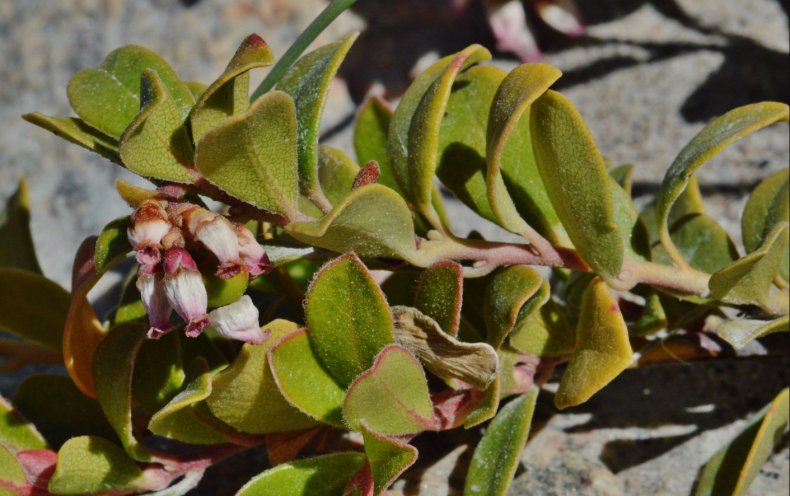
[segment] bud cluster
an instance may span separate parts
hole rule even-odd
[[[186,336],[197,337],[209,324],[225,337],[250,342],[258,342],[264,337],[258,325],[258,311],[249,296],[244,295],[235,302],[208,312],[208,297],[202,273],[214,272],[219,278],[228,279],[244,274],[254,277],[267,273],[273,267],[264,250],[246,226],[233,223],[225,217],[191,203],[152,199],[147,199],[138,205],[132,215],[127,236],[136,253],[136,260],[140,266],[136,284],[147,312],[150,326],[147,337],[155,339],[172,330],[170,319],[173,310],[186,324]]]

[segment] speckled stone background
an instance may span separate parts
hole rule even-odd
[[[72,256],[82,238],[97,233],[108,220],[129,212],[110,186],[117,178],[131,179],[128,173],[21,120],[20,114],[37,110],[56,116],[70,113],[64,89],[71,75],[81,68],[97,65],[107,52],[127,42],[145,45],[161,53],[185,79],[208,82],[218,75],[242,38],[253,31],[259,33],[280,54],[326,3],[321,0],[0,0],[0,199],[11,193],[22,176],[28,178],[32,190],[34,237],[44,271],[66,287]],[[784,0],[577,0],[590,30],[582,38],[570,40],[535,22],[535,30],[547,61],[566,73],[557,86],[578,106],[604,154],[615,163],[635,163],[635,192],[641,196],[654,193],[666,167],[685,143],[709,120],[735,106],[764,99],[790,101],[790,64],[788,56],[788,2]],[[537,413],[540,425],[525,451],[511,494],[670,495],[689,494],[700,466],[787,382],[787,358],[723,363],[662,366],[627,373],[582,409],[558,415],[547,406]],[[318,41],[327,42],[355,29],[363,32],[333,85],[323,128],[327,142],[348,150],[354,109],[370,90],[395,100],[408,83],[414,64],[477,42],[494,47],[478,0],[472,0],[464,15],[448,15],[449,0],[360,0],[354,11],[343,15]],[[700,178],[712,213],[739,240],[738,219],[749,190],[765,175],[788,165],[788,125],[782,123],[738,143],[700,171]],[[470,450],[462,447],[450,452],[436,437],[426,436],[417,442],[426,457],[412,479],[397,484],[395,494],[458,495]],[[750,490],[750,495],[788,494],[788,449],[776,453]],[[219,483],[204,485],[197,494],[230,494],[256,471],[260,456],[232,461]],[[473,227],[493,237],[499,231],[454,205],[454,225],[462,234]],[[504,54],[495,54],[495,63],[509,69],[518,63]],[[453,441],[474,443],[474,433],[458,433]]]

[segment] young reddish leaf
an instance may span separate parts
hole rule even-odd
[[[273,466],[279,465],[285,463],[295,460],[304,448],[319,435],[324,432],[322,426],[318,426],[305,430],[280,433],[273,433],[265,435],[265,440],[268,461]]]
[[[376,495],[382,494],[397,478],[401,474],[417,460],[418,451],[415,447],[396,438],[382,435],[370,429],[363,420],[359,425],[364,441],[365,454],[370,465]]]
[[[145,177],[180,183],[192,183],[193,178],[187,168],[192,166],[193,150],[183,119],[175,101],[157,72],[147,68],[142,74],[140,111],[126,129],[120,139],[119,149],[121,158],[126,166],[135,173]]]
[[[174,70],[154,52],[140,46],[126,45],[113,51],[105,58],[97,69],[84,69],[74,75],[68,85],[68,98],[77,115],[87,123],[110,137],[119,138],[138,113],[141,105],[141,76],[146,69],[156,72],[173,99],[183,122],[195,102],[189,89],[178,77]]]
[[[130,225],[130,220],[129,216],[123,216],[117,218],[106,225],[102,230],[96,241],[94,257],[94,263],[97,273],[102,274],[119,262],[133,249],[128,240],[127,230]]]
[[[546,64],[524,64],[511,71],[501,82],[490,106],[486,134],[486,175],[487,197],[497,221],[506,229],[534,240],[533,230],[520,215],[516,204],[509,194],[507,184],[532,200],[533,209],[521,209],[539,219],[536,228],[551,235],[555,242],[562,240],[563,234],[561,225],[540,180],[529,133],[529,106],[561,76],[561,71]]]
[[[313,418],[336,427],[343,427],[343,422],[341,413],[344,391],[320,364],[311,347],[307,331],[303,329],[294,332],[285,337],[270,350],[268,359],[273,375],[282,395],[296,408]]]
[[[58,459],[55,471],[49,482],[49,491],[55,494],[88,494],[113,491],[130,491],[146,488],[146,481],[142,471],[119,447],[103,438],[91,436],[83,436],[71,439],[62,446],[58,453]]]
[[[351,189],[356,189],[363,186],[377,183],[380,173],[380,169],[378,163],[374,161],[370,161],[360,169],[355,178]]]
[[[622,234],[615,220],[609,175],[592,136],[578,112],[564,96],[549,90],[532,104],[530,115],[530,128],[538,169],[552,204],[575,247],[586,263],[595,271],[608,279],[614,279],[619,272],[624,258],[624,247]]]
[[[424,372],[415,357],[406,349],[398,345],[390,345],[383,349],[376,359],[371,368],[357,378],[347,391],[343,406],[343,414],[348,424],[358,431],[363,420],[371,430],[386,435],[400,435],[411,434],[433,429],[437,427],[437,420],[433,415],[433,409]]]
[[[69,308],[69,294],[57,284],[42,276],[26,270],[11,268],[0,268],[0,328],[15,335],[55,351],[61,351],[63,344],[63,330]]]
[[[117,140],[101,133],[87,124],[81,119],[72,117],[61,118],[48,116],[38,112],[23,114],[22,118],[35,125],[52,132],[59,137],[96,153],[119,165],[123,165],[119,153]]]
[[[18,450],[42,449],[47,447],[47,443],[35,426],[25,418],[6,401],[7,400],[0,395],[0,444]]]
[[[376,356],[383,347],[394,342],[392,317],[384,295],[359,258],[351,253],[338,258],[324,266],[312,282],[305,299],[305,314],[311,346],[320,362],[337,380],[340,385],[347,386],[360,374],[371,366]]]
[[[771,454],[787,428],[790,411],[790,403],[788,399],[788,390],[786,387],[777,397],[758,414],[758,418],[735,438],[732,442],[722,448],[706,465],[701,472],[694,496],[705,496],[728,495],[739,496],[745,493],[765,462]]]
[[[632,363],[633,355],[628,336],[628,331],[616,301],[601,278],[595,278],[588,286],[582,299],[580,313],[576,331],[576,348],[564,373],[554,400],[555,406],[560,409],[581,404],[616,377]]]
[[[667,171],[657,196],[657,210],[656,214],[659,237],[675,263],[684,266],[685,262],[675,248],[670,235],[669,215],[675,202],[684,190],[689,179],[702,165],[739,139],[773,123],[788,120],[788,104],[776,102],[762,102],[739,107],[721,116],[709,124],[693,138],[679,154]]]
[[[249,106],[249,71],[255,68],[264,67],[272,65],[275,58],[265,41],[255,34],[251,34],[245,38],[222,74],[207,88],[203,89],[197,101],[190,114],[190,124],[193,142],[198,143],[205,133],[225,118],[245,111]]]
[[[435,375],[447,381],[458,379],[484,391],[496,377],[498,362],[496,351],[487,343],[465,343],[444,332],[434,320],[412,307],[396,306],[392,308],[395,327],[395,337],[397,342],[416,355],[425,367]]]
[[[521,319],[541,306],[550,295],[545,291],[540,291],[543,284],[543,277],[530,267],[518,265],[501,269],[494,274],[486,287],[483,297],[483,309],[488,335],[488,343],[498,349]]]
[[[256,100],[247,111],[225,119],[206,133],[196,146],[195,166],[209,181],[234,197],[268,211],[281,214],[291,219],[299,218],[296,207],[298,193],[297,174],[297,125],[294,103],[288,95],[279,91],[273,91]]]
[[[408,261],[417,261],[414,226],[411,213],[403,198],[391,189],[379,184],[373,184],[356,189],[350,194],[328,214],[319,220],[293,223],[286,226],[286,230],[291,236],[304,243],[341,253],[353,251],[361,256],[368,257],[398,258]],[[385,216],[372,215],[371,212],[388,212]]]
[[[213,414],[222,421],[242,432],[257,434],[301,430],[315,425],[315,421],[301,413],[284,399],[280,392],[270,368],[267,357],[268,352],[280,339],[296,330],[298,326],[290,321],[277,320],[266,325],[262,329],[269,334],[265,342],[257,345],[245,344],[232,364],[216,376],[212,382],[213,391],[206,401]]]
[[[451,336],[457,336],[460,321],[463,292],[463,268],[456,262],[452,261],[436,262],[423,272],[418,279],[414,299],[414,306],[426,315],[436,321],[443,330]]]
[[[342,452],[281,464],[262,473],[252,479],[237,492],[237,496],[269,496],[302,495],[342,496],[348,483],[354,475],[365,463],[365,457],[362,453],[348,452]]]
[[[529,392],[514,400],[503,407],[488,427],[473,454],[464,489],[464,496],[482,495],[493,496],[504,496],[515,474],[520,454],[527,441],[539,389],[534,386]]]
[[[30,230],[30,200],[27,180],[23,178],[20,181],[16,191],[7,200],[4,211],[0,211],[0,237],[3,241],[0,245],[0,267],[12,267],[30,271],[37,274],[42,274],[37,258]]]
[[[753,340],[772,333],[779,332],[790,332],[790,319],[787,315],[771,321],[751,320],[730,321],[723,324],[716,329],[716,334],[738,350]]]

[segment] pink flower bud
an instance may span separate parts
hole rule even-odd
[[[258,344],[262,342],[266,339],[267,335],[261,331],[258,321],[259,313],[257,309],[248,295],[243,295],[239,300],[229,305],[215,309],[209,313],[210,322],[219,334],[226,338],[244,341],[249,343]]]
[[[198,207],[185,210],[182,214],[183,224],[187,232],[216,256],[220,263],[216,275],[226,279],[233,277],[241,271],[242,264],[240,258],[238,240],[232,224],[222,216]]]
[[[194,261],[190,254],[183,248],[175,247],[167,250],[164,254],[163,261],[164,273],[164,292],[168,302],[182,319],[187,322],[186,331],[187,336],[194,337],[200,334],[205,326],[209,323],[207,312],[207,293],[200,274]]]
[[[169,320],[172,309],[166,298],[162,282],[162,274],[153,272],[149,266],[142,266],[138,275],[136,285],[141,295],[141,299],[148,314],[148,319],[150,327],[147,336],[152,339],[157,339],[169,331],[171,327]]]
[[[239,248],[239,252],[242,260],[246,265],[251,277],[255,277],[259,275],[268,273],[273,269],[273,265],[266,253],[250,231],[244,225],[237,225],[236,230],[238,238]]]
[[[141,203],[131,216],[131,224],[127,231],[127,236],[137,254],[137,261],[142,265],[154,265],[160,260],[161,239],[169,232],[171,226],[166,211],[158,201],[150,199]]]

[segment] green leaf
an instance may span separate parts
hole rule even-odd
[[[7,449],[4,445],[0,444],[0,484],[6,481],[11,483],[17,486],[24,487],[28,485],[24,469],[18,461],[13,453]],[[0,485],[0,496],[14,496],[20,493],[4,487]]]
[[[148,328],[141,323],[131,322],[118,325],[112,329],[99,344],[94,357],[93,374],[96,397],[107,419],[112,426],[129,456],[139,461],[147,461],[151,459],[151,452],[135,438],[132,423],[132,388],[134,365]]]
[[[552,300],[548,300],[538,309],[530,313],[518,323],[516,328],[509,337],[509,343],[512,347],[521,352],[541,357],[550,357],[568,355],[573,351],[575,343],[575,334],[564,307]]]
[[[305,496],[342,496],[347,485],[351,478],[363,465],[365,458],[364,454],[351,452],[342,452],[281,464],[264,472],[252,479],[237,492],[236,496],[280,496],[284,495]]]
[[[119,152],[124,164],[132,171],[144,177],[180,183],[192,183],[193,179],[187,168],[191,166],[193,151],[185,125],[176,103],[163,82],[155,71],[148,69],[142,73],[140,111],[126,129],[120,139]]]
[[[106,225],[102,230],[96,242],[94,261],[97,273],[103,273],[125,258],[132,248],[128,240],[127,231],[130,225],[130,220],[129,216],[123,216],[115,219]]]
[[[114,438],[114,431],[105,418],[100,406],[96,401],[84,395],[68,377],[55,375],[34,375],[25,379],[19,386],[13,400],[14,407],[35,425],[51,446],[57,448],[74,435],[93,435]]]
[[[156,72],[172,97],[183,122],[195,102],[189,89],[178,77],[174,70],[154,52],[140,46],[126,45],[113,51],[105,58],[97,69],[85,69],[76,73],[69,82],[67,93],[71,105],[79,117],[92,127],[113,138],[119,138],[138,113],[141,106],[141,76],[147,69]]]
[[[738,350],[753,340],[772,333],[779,332],[786,332],[790,331],[790,317],[784,316],[771,321],[751,320],[745,320],[728,322],[723,324],[716,329],[716,334]]]
[[[425,376],[421,366],[409,351],[398,345],[390,345],[383,349],[370,369],[357,378],[347,391],[343,406],[343,413],[347,423],[354,429],[359,431],[362,421],[373,431],[386,435],[401,435],[417,433],[429,429],[435,428],[436,422]]]
[[[519,320],[542,305],[549,294],[539,294],[543,281],[543,277],[530,267],[519,265],[515,265],[498,270],[491,278],[483,295],[483,308],[488,336],[488,343],[495,348],[499,347],[514,328]],[[540,298],[533,299],[536,294]]]
[[[12,447],[16,450],[44,449],[48,447],[45,440],[33,424],[25,418],[9,403],[0,395],[0,444],[8,447]]]
[[[668,327],[668,319],[659,294],[654,288],[647,288],[642,291],[636,288],[635,292],[642,295],[645,299],[645,303],[641,314],[638,320],[629,327],[631,334],[637,336],[648,336]]]
[[[581,307],[576,333],[576,348],[562,377],[554,402],[557,408],[562,409],[583,403],[617,376],[633,362],[633,353],[629,342],[628,331],[615,299],[600,278],[596,278],[589,285],[582,298]]]
[[[269,337],[259,345],[245,344],[231,365],[216,376],[212,382],[212,392],[206,401],[212,413],[219,419],[240,431],[255,434],[259,434],[300,430],[317,424],[314,420],[302,414],[287,402],[280,393],[268,363],[267,354],[275,343],[298,328],[296,324],[283,320],[277,320],[261,328],[270,333]]]
[[[249,71],[253,69],[272,65],[275,58],[265,41],[255,34],[251,34],[245,38],[222,74],[207,88],[203,90],[190,114],[190,123],[193,142],[197,143],[207,132],[225,118],[245,111],[249,106]]]
[[[294,103],[288,95],[274,90],[254,102],[246,112],[229,117],[205,134],[197,144],[195,166],[209,181],[234,197],[268,211],[283,214],[290,218],[296,218],[297,184],[297,126]]]
[[[534,201],[536,212],[532,215],[539,218],[538,227],[544,232],[556,232],[559,221],[541,186],[534,183],[539,179],[529,131],[529,107],[563,74],[557,69],[545,64],[524,64],[511,71],[499,85],[490,108],[486,133],[486,174],[487,196],[493,212],[500,225],[513,232],[529,237],[531,229],[521,216],[507,189],[507,183],[515,183],[515,188],[521,189],[522,195]]]
[[[354,130],[353,143],[358,163],[365,164],[374,160],[379,164],[380,172],[378,182],[402,194],[400,187],[397,182],[389,158],[387,147],[387,135],[393,112],[387,102],[379,98],[374,97],[365,101],[357,113],[356,122]]]
[[[787,387],[759,414],[757,419],[743,431],[729,444],[716,453],[702,470],[694,496],[713,496],[726,494],[736,496],[744,494],[782,437],[787,427],[790,407]]]
[[[37,126],[52,132],[59,137],[96,153],[118,164],[122,164],[118,150],[118,140],[105,135],[90,126],[81,119],[70,117],[61,118],[48,116],[37,112],[22,115],[23,119]]]
[[[621,234],[623,238],[624,256],[627,259],[640,261],[649,260],[651,252],[649,234],[635,206],[628,193],[612,178],[610,178],[610,187],[614,209],[614,219],[619,228]]]
[[[683,191],[690,177],[706,162],[721,152],[731,144],[739,139],[776,122],[788,120],[788,104],[776,102],[763,102],[743,106],[730,111],[709,124],[692,139],[679,154],[667,171],[657,196],[657,211],[656,215],[659,235],[660,239],[677,263],[683,263],[676,255],[669,231],[669,215],[675,202]]]
[[[374,483],[375,495],[382,494],[396,479],[401,474],[417,460],[418,450],[413,446],[396,438],[384,436],[369,429],[363,421],[360,428],[364,441],[365,454],[370,465]]]
[[[472,45],[457,54],[442,58],[416,78],[404,94],[392,117],[388,135],[388,149],[396,179],[405,195],[416,204],[420,211],[429,210],[430,192],[433,175],[436,168],[439,130],[443,114],[453,81],[458,73],[474,64],[490,59],[490,53],[480,45]],[[412,149],[412,141],[419,142],[420,152]],[[422,105],[421,117],[415,117]]]
[[[147,428],[155,434],[186,443],[202,445],[222,444],[229,441],[222,431],[229,429],[214,418],[204,401],[212,392],[212,379],[214,375],[205,359],[198,357],[190,367],[189,375],[194,377],[191,381],[187,380],[186,386],[166,405],[152,416]]]
[[[0,328],[13,334],[56,351],[61,351],[63,342],[63,332],[70,301],[69,293],[54,282],[40,275],[25,270],[13,268],[0,268]]]
[[[714,298],[727,303],[743,305],[748,304],[756,304],[772,312],[770,294],[773,281],[776,277],[788,249],[788,222],[782,222],[774,227],[766,237],[760,248],[713,274],[709,282],[709,287]]]
[[[145,478],[140,468],[116,445],[100,437],[90,436],[80,436],[67,441],[60,449],[55,470],[49,482],[48,490],[55,494],[72,494],[81,495],[116,490],[133,490],[145,487]]]
[[[438,162],[437,174],[441,181],[466,205],[483,217],[493,222],[497,222],[486,194],[486,134],[487,118],[496,90],[506,73],[498,68],[490,66],[475,66],[465,71],[457,77],[450,93],[441,123],[437,156]]]
[[[205,84],[200,82],[194,81],[184,81],[184,83],[190,91],[196,101],[199,99],[202,94],[209,87]]]
[[[609,177],[604,163],[592,137],[578,112],[564,96],[550,90],[532,104],[530,116],[530,127],[535,155],[539,171],[554,208],[574,245],[586,263],[595,271],[607,279],[615,278],[621,267],[624,256],[623,236],[614,218],[614,208]]]
[[[354,181],[360,169],[356,163],[341,151],[337,149],[326,145],[323,145],[318,148],[318,176],[321,188],[329,202],[334,206],[339,205],[346,196],[351,193]]]
[[[423,313],[434,320],[449,336],[457,336],[460,321],[463,292],[463,268],[455,261],[444,261],[435,263],[422,272],[417,282],[414,298],[414,306]]]
[[[709,273],[713,273],[727,266],[738,258],[737,250],[726,231],[714,220],[705,214],[692,214],[681,218],[672,226],[671,233],[672,240],[681,255],[693,269]],[[672,262],[663,245],[655,245],[653,252],[653,257],[657,262],[667,264]]]
[[[485,391],[483,396],[470,412],[469,412],[464,420],[464,428],[467,429],[478,425],[494,417],[498,410],[500,400],[501,386],[502,381],[499,374],[497,377]]]
[[[634,168],[633,164],[625,164],[613,168],[609,170],[609,174],[626,193],[630,198],[632,194],[632,188]]]
[[[13,267],[30,271],[39,274],[43,273],[37,259],[30,229],[30,200],[27,180],[23,178],[20,181],[17,189],[12,196],[8,199],[4,210],[0,212],[0,237],[3,241],[0,245],[0,267]]]
[[[305,315],[311,346],[320,362],[335,378],[341,386],[347,386],[358,376],[372,365],[380,350],[394,341],[392,316],[384,295],[364,265],[355,254],[349,253],[326,264],[316,275],[305,297]]]
[[[790,172],[786,167],[766,179],[755,188],[745,206],[741,222],[743,243],[747,253],[756,250],[776,223],[783,221],[788,222],[790,215],[790,208],[788,204],[790,200]],[[788,260],[786,256],[779,274],[786,280],[788,279]]]
[[[475,449],[467,475],[464,490],[464,496],[480,495],[505,496],[518,466],[519,457],[528,437],[539,389],[534,386],[530,391],[503,407],[488,427],[484,435]]]
[[[395,327],[395,337],[398,342],[414,354],[428,370],[438,377],[447,381],[458,379],[483,391],[493,382],[497,374],[498,358],[495,349],[485,343],[465,343],[444,332],[434,320],[412,307],[396,306],[392,308]]]
[[[153,414],[170,401],[172,397],[176,395],[181,388],[185,379],[179,333],[172,332],[156,340],[146,339],[142,344],[135,359],[132,384],[132,396],[148,414]]]
[[[337,427],[343,427],[342,414],[342,406],[344,391],[320,364],[311,347],[307,331],[303,329],[287,335],[271,349],[268,358],[271,370],[282,395],[294,406],[311,417]]]
[[[317,170],[318,158],[318,146],[320,122],[326,102],[331,81],[359,33],[355,32],[347,36],[344,40],[323,46],[301,57],[286,73],[277,85],[277,89],[283,91],[291,96],[295,102],[298,127],[298,151],[299,179],[302,194],[315,201],[323,197],[319,183]]]
[[[341,253],[352,251],[364,257],[400,258],[407,261],[416,260],[416,252],[414,226],[410,212],[404,200],[394,191],[382,185],[372,184],[356,189],[328,214],[320,220],[293,223],[286,226],[286,231],[296,239],[305,243]],[[376,216],[373,212],[387,212],[385,216]]]

